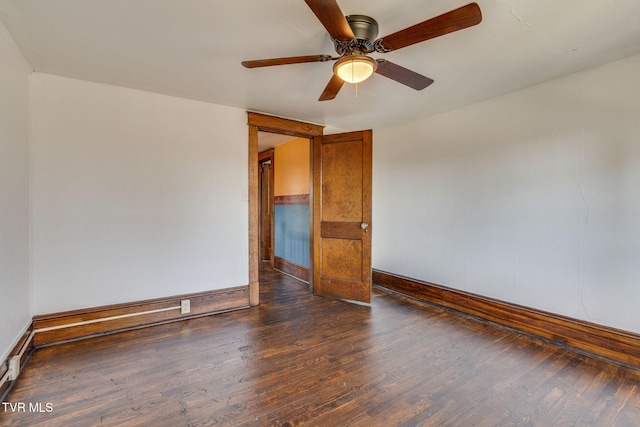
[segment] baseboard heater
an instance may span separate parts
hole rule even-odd
[[[249,286],[241,286],[230,288],[134,302],[35,316],[30,326],[11,352],[9,357],[0,368],[0,397],[4,400],[12,385],[26,364],[33,350],[41,347],[108,334],[227,312],[241,309],[249,308]]]
[[[133,302],[38,316],[33,318],[33,329],[35,334],[34,343],[36,347],[72,340],[121,331],[140,327],[220,313],[226,311],[249,307],[249,293],[248,286],[241,286],[232,288],[188,294],[171,297]]]
[[[7,360],[3,362],[0,381],[0,401],[4,401],[6,396],[10,390],[12,384],[17,378],[25,366],[33,350],[33,339],[35,335],[33,330],[30,326],[18,342],[9,356]]]
[[[158,309],[138,312],[107,317],[101,318],[66,324],[41,328],[34,330],[33,334],[44,332],[53,331],[61,329],[97,323],[110,321],[132,317],[158,313],[175,310],[181,310],[182,305],[177,306]]]

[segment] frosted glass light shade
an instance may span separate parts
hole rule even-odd
[[[334,65],[334,72],[339,78],[348,83],[359,83],[367,79],[374,73],[378,63],[372,58],[362,55],[353,55],[351,56],[346,56],[338,60]]]

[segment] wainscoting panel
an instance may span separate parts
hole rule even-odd
[[[563,316],[464,292],[438,285],[378,270],[373,270],[373,283],[380,287],[424,301],[480,318],[542,338],[560,346],[570,348],[581,353],[604,358],[619,364],[640,370],[640,335]]]
[[[309,204],[275,204],[274,209],[274,224],[275,256],[308,268],[310,264],[310,209]]]

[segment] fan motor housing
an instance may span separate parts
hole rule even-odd
[[[374,44],[378,33],[378,24],[376,20],[366,15],[350,15],[345,17],[356,39],[348,40],[338,40],[334,39],[334,46],[337,53],[341,56],[348,54],[364,54],[369,53],[375,50]]]
[[[346,19],[356,38],[357,39],[363,41],[367,41],[372,44],[378,35],[378,24],[376,20],[366,15],[348,15]]]

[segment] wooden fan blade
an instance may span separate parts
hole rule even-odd
[[[355,39],[355,36],[339,6],[335,0],[305,0],[306,4],[308,5],[333,39],[343,41]]]
[[[253,68],[270,66],[283,65],[314,62],[325,62],[330,60],[333,58],[329,55],[310,55],[304,56],[289,57],[268,59],[245,61],[241,63],[244,67],[249,68]]]
[[[482,16],[481,11],[477,3],[472,3],[423,22],[391,34],[380,39],[384,49],[392,51],[463,29],[479,24],[482,20]]]
[[[344,81],[334,74],[329,82],[318,100],[321,101],[331,100],[334,99],[342,87],[344,83]]]
[[[378,59],[378,65],[375,73],[382,75],[395,81],[410,87],[416,90],[421,90],[435,82],[431,79],[408,69],[386,60]]]

